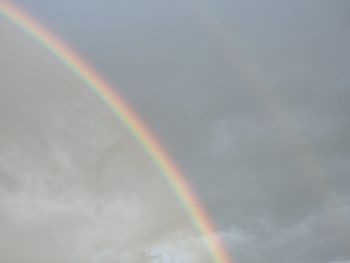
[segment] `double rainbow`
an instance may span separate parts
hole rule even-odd
[[[62,40],[47,30],[44,26],[28,15],[18,7],[6,1],[0,1],[0,13],[10,21],[15,24],[43,46],[63,64],[75,74],[99,97],[126,126],[143,147],[153,161],[164,175],[191,219],[196,228],[202,236],[210,253],[213,262],[218,263],[228,263],[232,261],[215,233],[213,225],[206,212],[178,167],[174,164],[169,156],[148,128],[140,119],[120,95],[94,70],[74,51],[67,47]]]

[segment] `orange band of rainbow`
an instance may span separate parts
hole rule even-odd
[[[16,6],[6,1],[0,1],[0,13],[28,34],[44,47],[82,80],[112,111],[118,117],[119,117],[129,130],[141,144],[150,157],[159,168],[167,179],[173,190],[190,217],[195,227],[201,234],[211,255],[213,262],[220,263],[229,263],[231,260],[215,233],[213,225],[211,221],[187,181],[156,139],[147,127],[113,88],[76,53],[69,48],[60,40],[32,18]]]

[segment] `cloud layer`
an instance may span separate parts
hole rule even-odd
[[[55,1],[19,0],[25,6],[89,58],[120,90],[155,131],[182,167],[205,203],[236,262],[349,262],[349,189],[349,99],[349,4],[345,1],[306,0],[301,2],[268,0],[264,1],[223,0],[215,1]],[[67,253],[67,260],[86,251],[100,251],[95,261],[105,262],[124,250],[122,262],[205,262],[207,257],[186,217],[157,172],[128,134],[78,81],[8,24],[1,23],[1,38],[1,86],[1,191],[4,196],[2,217],[8,221],[8,237],[20,224],[9,223],[12,217],[37,223],[36,214],[63,225],[61,233],[85,241],[71,254]],[[73,247],[57,238],[57,251],[67,251]],[[31,235],[19,237],[25,252]],[[37,213],[30,213],[31,200],[35,200]],[[63,218],[56,221],[50,218],[57,213]],[[94,258],[90,254],[81,260]],[[33,229],[28,222],[27,232]]]

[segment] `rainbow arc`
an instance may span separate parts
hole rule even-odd
[[[0,14],[16,25],[29,35],[45,48],[84,82],[109,108],[125,125],[138,141],[165,177],[191,219],[193,224],[202,236],[205,243],[209,251],[213,262],[218,263],[228,263],[232,261],[215,233],[214,226],[199,200],[180,170],[174,163],[159,142],[151,132],[149,128],[141,120],[122,97],[118,94],[116,90],[110,85],[76,52],[71,49],[58,37],[45,28],[44,26],[18,7],[6,1],[0,1]]]

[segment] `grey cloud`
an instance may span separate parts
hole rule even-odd
[[[72,13],[73,8],[69,2],[22,0],[22,3],[92,61],[133,105],[161,139],[181,166],[213,217],[222,237],[238,262],[346,262],[349,258],[348,238],[349,146],[349,51],[349,4],[345,1],[224,1],[155,1],[140,1],[106,1],[102,2],[86,1],[78,16]],[[56,141],[54,145],[32,144],[15,132],[26,127],[33,133],[39,133],[44,127],[32,116],[28,122],[16,122],[16,115],[12,119],[12,130],[5,126],[2,130],[12,135],[12,139],[3,135],[0,140],[8,149],[1,159],[2,187],[8,191],[20,191],[24,181],[12,178],[11,174],[31,167],[32,159],[23,167],[12,167],[11,160],[21,160],[21,148],[15,142],[19,141],[33,152],[50,151],[50,169],[59,163],[56,173],[81,174],[78,178],[71,178],[73,192],[79,189],[79,197],[86,195],[86,202],[108,202],[116,196],[122,200],[127,195],[125,207],[136,206],[139,202],[152,203],[163,208],[156,200],[158,195],[167,197],[167,192],[152,175],[155,169],[141,156],[137,167],[121,167],[139,150],[137,145],[125,141],[127,133],[114,126],[115,121],[87,95],[82,106],[69,98],[80,98],[82,93],[74,90],[77,95],[58,92],[66,114],[57,116],[55,121],[48,120],[53,130],[41,132],[42,138],[52,133]],[[174,248],[172,241],[167,241],[165,234],[149,254],[135,255],[135,261],[152,257],[161,262],[183,253],[183,248]],[[149,188],[144,191],[144,181],[110,176],[116,169],[135,178],[145,169]],[[125,189],[137,189],[142,195],[153,194],[141,200],[131,198]],[[9,91],[9,98],[0,105],[2,114],[17,94]],[[21,71],[20,78],[30,82],[35,75]],[[55,71],[56,79],[65,79],[69,73]],[[96,172],[106,174],[103,180],[97,180],[92,174]],[[111,252],[105,249],[99,257],[107,259]],[[71,147],[71,153],[64,152],[73,140],[76,147]],[[50,105],[33,104],[37,111]],[[11,54],[12,45],[5,45],[6,54]],[[17,108],[12,114],[22,114],[25,109]],[[185,253],[182,260],[195,260]],[[134,260],[132,255],[126,253],[125,260]],[[51,119],[43,113],[37,119]],[[23,55],[33,59],[30,53],[22,51]],[[90,118],[79,118],[87,111]],[[9,81],[15,81],[14,76],[6,75]],[[174,240],[187,240],[188,237],[181,237]],[[164,223],[163,230],[172,225]],[[75,8],[83,3],[77,0]],[[1,68],[9,63],[0,63]],[[41,170],[49,169],[44,165]]]

